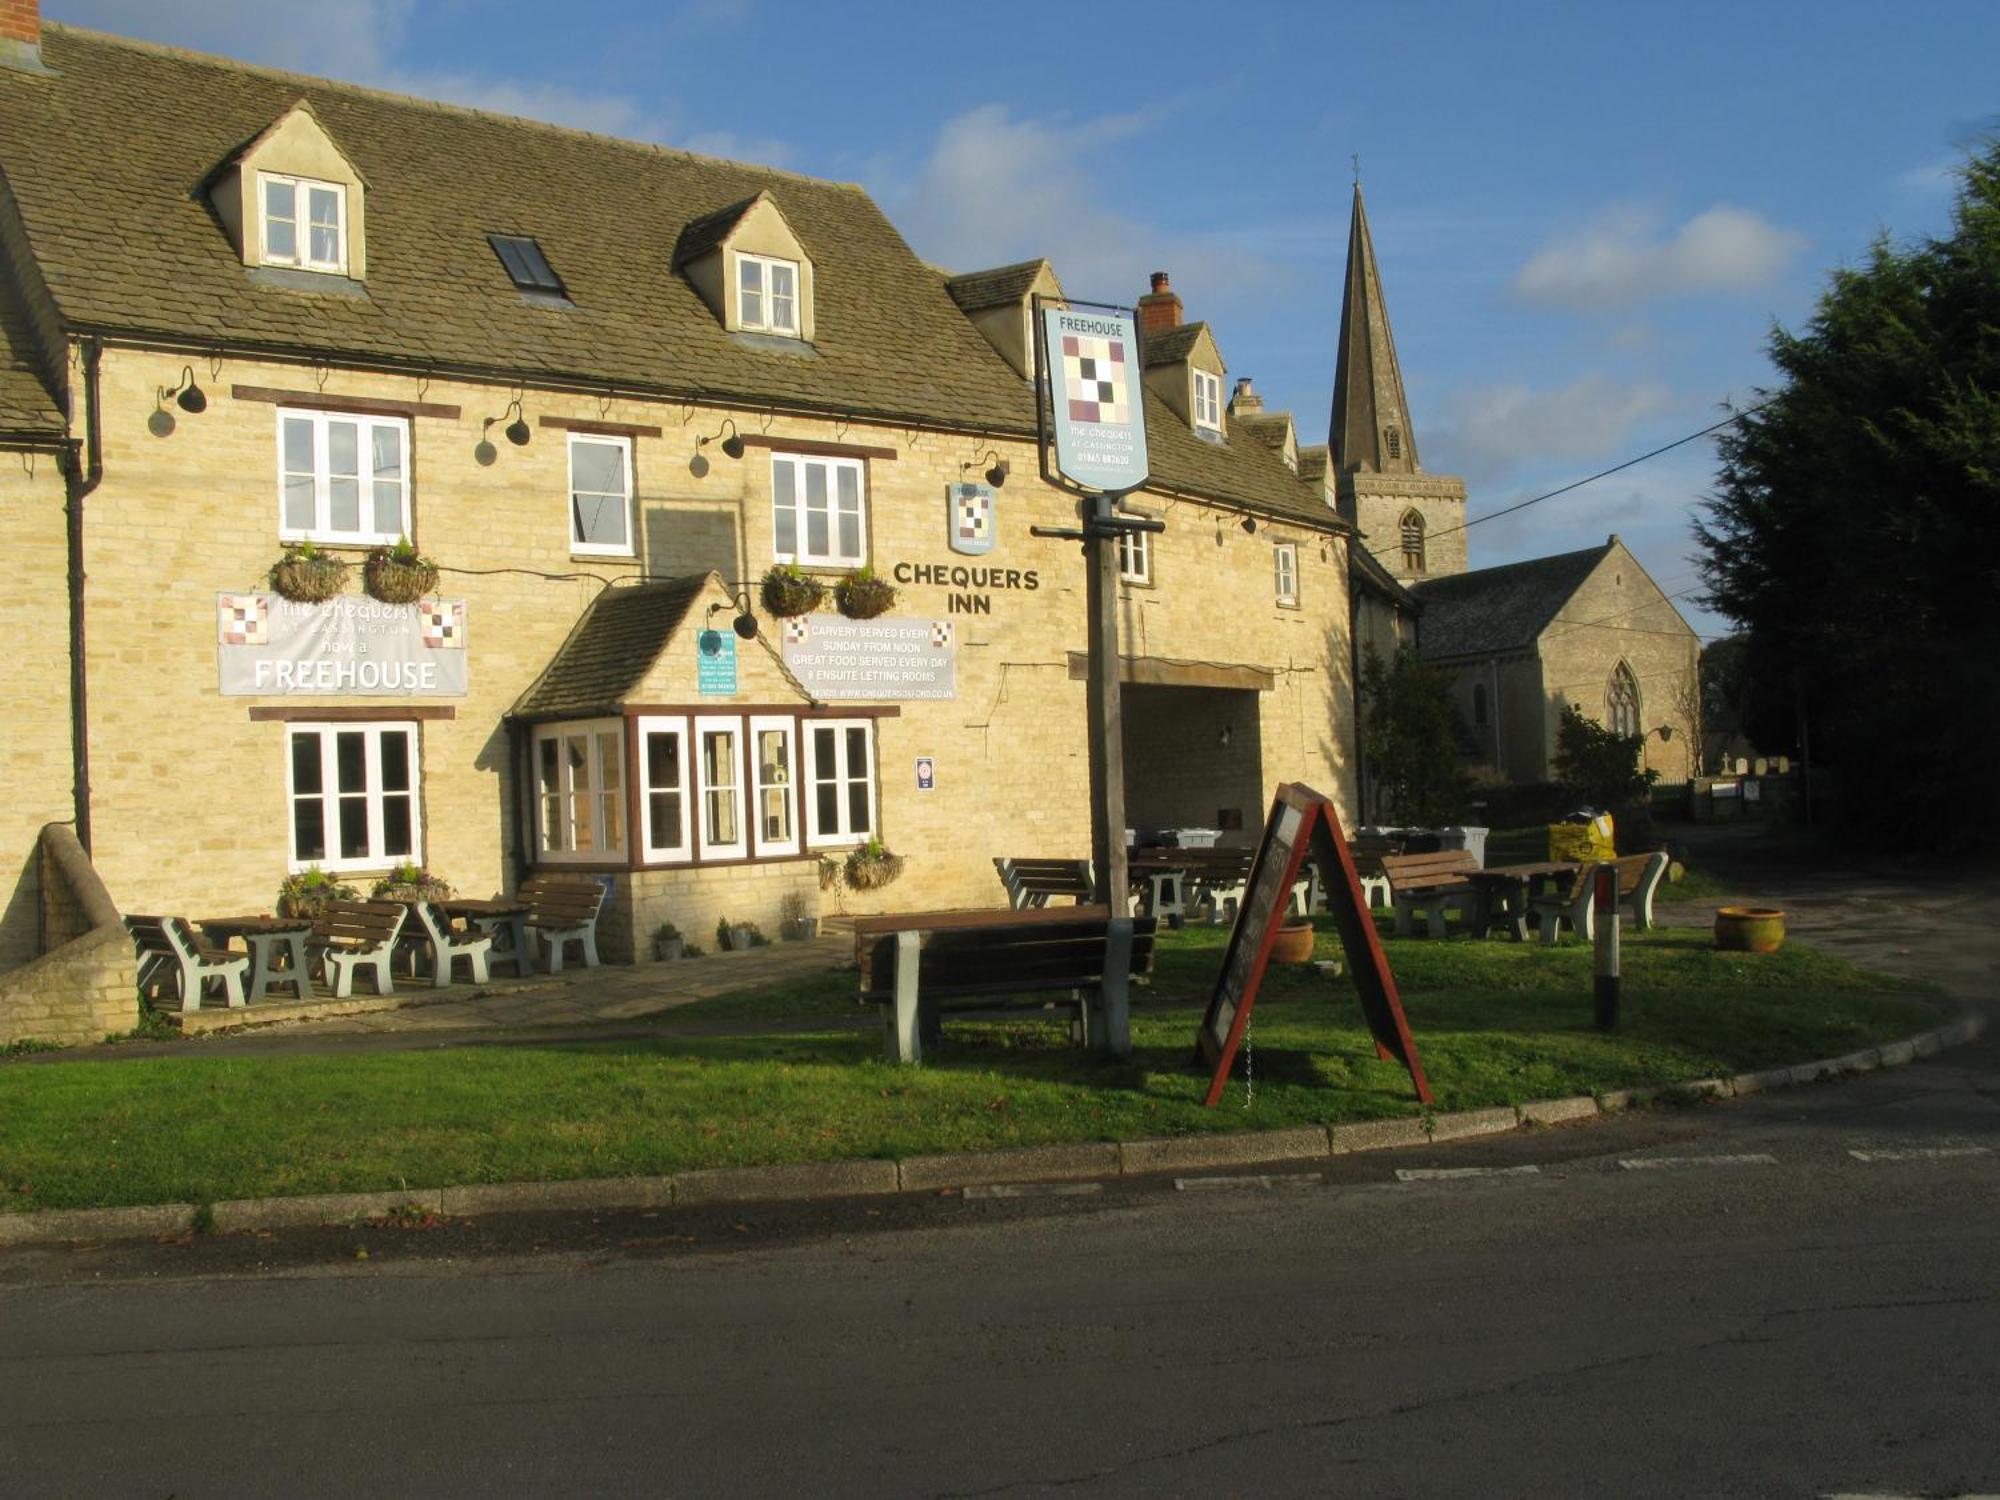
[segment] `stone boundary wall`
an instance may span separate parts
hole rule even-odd
[[[136,955],[121,916],[70,825],[45,825],[38,842],[44,953],[27,964],[0,976],[0,1046],[22,1041],[89,1044],[132,1030],[139,1020]]]

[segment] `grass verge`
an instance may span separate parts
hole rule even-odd
[[[676,1172],[707,1167],[916,1154],[1357,1120],[1415,1113],[1405,1074],[1376,1059],[1348,983],[1303,970],[1271,974],[1254,1017],[1251,1100],[1241,1064],[1221,1109],[1199,1107],[1206,1080],[1189,1067],[1195,1023],[1227,941],[1223,929],[1192,929],[1163,941],[1154,985],[1134,1010],[1132,1059],[1099,1065],[1079,1055],[1052,1020],[951,1024],[940,1060],[915,1071],[880,1061],[880,1028],[358,1054],[281,1057],[183,1056],[9,1068],[0,1079],[0,1205],[21,1210]],[[1584,946],[1412,940],[1387,945],[1440,1110],[1452,1110],[1679,1081],[1831,1055],[1905,1035],[1937,1019],[1925,993],[1794,944],[1768,958],[1718,953],[1703,932],[1666,930],[1627,938],[1624,1025],[1608,1036],[1590,1026],[1590,954]],[[851,976],[833,975],[782,990],[720,997],[679,1012],[691,1028],[724,1020],[851,1016]]]

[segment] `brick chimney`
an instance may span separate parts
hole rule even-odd
[[[40,53],[39,0],[0,0],[0,66],[33,72],[45,72]]]
[[[1165,331],[1179,326],[1182,321],[1182,303],[1178,295],[1170,288],[1168,272],[1158,271],[1151,274],[1151,292],[1139,299],[1137,307],[1139,325],[1142,333],[1148,335]],[[12,0],[0,0],[0,7],[9,4]]]
[[[1261,395],[1254,391],[1250,377],[1245,376],[1237,379],[1229,404],[1229,411],[1233,414],[1254,414],[1263,412],[1264,405]]]

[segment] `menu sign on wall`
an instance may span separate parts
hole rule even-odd
[[[853,620],[834,613],[786,619],[781,640],[784,665],[812,696],[821,700],[909,701],[955,698],[955,631],[950,620],[912,619]]]
[[[467,693],[466,605],[464,600],[431,599],[408,605],[387,604],[364,596],[344,596],[321,603],[297,603],[271,593],[217,595],[219,683],[224,696],[281,696],[454,697]]]

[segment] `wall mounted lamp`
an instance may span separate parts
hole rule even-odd
[[[987,483],[996,489],[1003,486],[1011,471],[1009,463],[998,455],[997,451],[988,449],[982,459],[988,463],[983,476]],[[961,473],[974,469],[982,462],[981,456],[961,463]]]
[[[516,446],[525,446],[531,441],[532,432],[525,419],[522,401],[518,398],[511,403],[509,410],[514,414],[514,420],[508,424],[504,430],[506,438]]]
[[[1674,732],[1674,726],[1670,724],[1663,724],[1654,728],[1651,732],[1659,735],[1664,743],[1670,743]]]
[[[720,439],[723,453],[731,459],[741,459],[745,451],[745,444],[738,431],[733,419],[724,418],[722,427],[714,437],[703,437],[699,439],[700,446]]]
[[[1254,535],[1257,530],[1257,521],[1253,516],[1245,515],[1240,523],[1242,530],[1247,534]]]
[[[199,414],[205,411],[208,403],[206,395],[195,382],[191,366],[184,366],[182,384],[163,393],[163,397],[168,394],[173,394],[177,406],[189,414]]]
[[[745,640],[752,640],[758,636],[760,627],[747,591],[737,591],[732,604],[713,603],[708,607],[707,618],[711,621],[715,615],[733,608],[736,612],[732,622],[732,628],[737,636]]]

